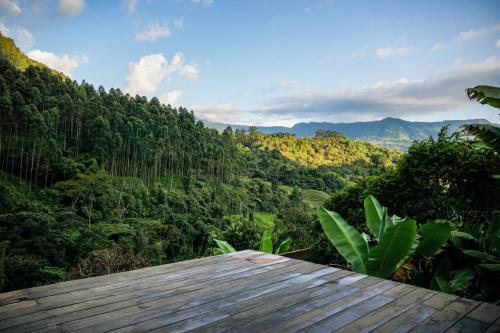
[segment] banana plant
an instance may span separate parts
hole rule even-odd
[[[279,244],[278,248],[273,252],[272,230],[265,230],[262,236],[260,244],[260,251],[267,253],[282,254],[288,252],[291,244],[291,238],[289,237]],[[214,239],[218,247],[218,253],[223,254],[237,252],[237,250],[233,247],[226,241]]]
[[[402,219],[397,216],[389,216],[387,208],[382,206],[375,197],[369,195],[364,201],[366,224],[372,236],[362,234],[349,224],[338,214],[323,207],[318,208],[317,213],[324,232],[333,245],[337,250],[352,267],[354,271],[383,278],[390,277],[395,270],[406,261],[409,256],[416,255],[431,257],[436,254],[447,241],[454,229],[454,225],[446,221],[439,223],[429,223],[422,225],[418,232],[416,221],[407,217]]]
[[[500,212],[495,211],[483,239],[481,239],[478,243],[482,244],[482,250],[462,250],[463,253],[470,257],[477,258],[481,262],[479,266],[486,269],[490,271],[500,271],[500,257],[497,255],[500,254]]]
[[[215,239],[214,241],[216,242],[217,246],[218,246],[217,251],[220,254],[224,254],[237,252],[238,251],[227,242],[222,240]]]
[[[499,152],[500,152],[500,126],[493,124],[472,124],[470,125],[464,125],[464,127],[469,133],[474,135],[482,141],[483,143]],[[475,100],[484,105],[489,105],[500,110],[500,88],[491,86],[481,85],[473,88],[466,89],[467,96],[472,100]]]

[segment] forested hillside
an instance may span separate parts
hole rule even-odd
[[[289,236],[293,239],[292,248],[306,248],[315,236],[313,207],[330,194],[367,175],[378,174],[392,166],[398,154],[371,145],[340,138],[319,138],[304,142],[285,136],[268,136],[252,131],[247,132],[225,129],[222,133],[207,128],[186,109],[162,105],[158,100],[124,94],[118,89],[95,88],[84,81],[80,84],[35,63],[26,69],[4,57],[0,58],[0,241],[8,241],[5,265],[5,290],[13,289],[141,267],[213,254],[216,238],[231,240],[236,248],[255,248],[264,228],[275,228],[275,243]],[[312,145],[304,151],[297,149],[302,145]],[[283,150],[291,142],[293,151]]]

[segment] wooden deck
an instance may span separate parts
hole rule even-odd
[[[293,332],[297,331],[320,332],[500,332],[500,307],[433,291],[311,263],[253,251],[244,251],[233,254],[204,258],[94,278],[72,281],[0,294],[0,332],[63,332],[78,331],[93,332],[182,332],[187,331],[210,332]]]

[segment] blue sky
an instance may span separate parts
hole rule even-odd
[[[128,93],[159,97],[161,101],[193,109],[196,115],[207,120],[230,123],[289,126],[302,121],[348,122],[380,119],[388,116],[421,121],[452,119],[485,118],[500,123],[498,112],[492,108],[468,101],[463,89],[480,84],[500,85],[500,1],[311,1],[138,0],[114,1],[80,0],[0,0],[0,30],[15,39],[21,49],[32,57],[68,74],[77,81],[84,80],[98,86],[119,88]]]

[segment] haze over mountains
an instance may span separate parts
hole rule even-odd
[[[457,120],[447,120],[435,122],[415,122],[389,117],[381,120],[364,122],[342,123],[315,122],[295,124],[293,127],[273,126],[256,126],[258,131],[266,134],[281,133],[286,133],[293,134],[299,137],[308,137],[315,136],[317,130],[332,130],[342,133],[351,139],[356,139],[366,141],[386,147],[402,150],[406,150],[412,142],[414,140],[424,139],[430,136],[436,137],[440,130],[444,126],[449,126],[449,132],[459,130],[461,125],[468,124],[489,124],[489,120],[481,119]],[[207,127],[215,128],[221,130],[228,126],[227,124],[216,123],[205,121],[204,122]],[[234,129],[248,130],[249,126],[241,125],[230,125]]]

